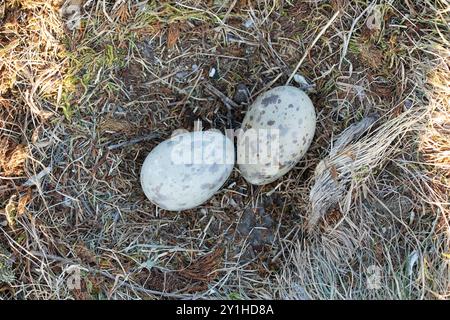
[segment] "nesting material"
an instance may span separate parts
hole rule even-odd
[[[415,124],[421,122],[416,118],[425,116],[419,112],[415,117],[411,115],[412,111],[403,114],[385,123],[370,134],[360,139],[362,135],[374,124],[378,117],[375,115],[367,117],[345,129],[336,139],[328,156],[320,162],[316,168],[314,176],[315,183],[310,192],[310,201],[312,209],[308,222],[308,226],[310,231],[318,224],[319,220],[325,216],[332,208],[338,205],[343,213],[348,212],[356,191],[363,191],[361,188],[370,176],[367,172],[373,172],[389,159],[392,153],[396,151],[396,145],[401,141],[401,137],[410,131],[417,129]]]
[[[315,183],[310,193],[310,201],[312,205],[312,212],[309,221],[309,228],[312,229],[325,214],[342,199],[347,190],[348,184],[351,179],[351,173],[358,170],[365,162],[362,158],[358,159],[358,154],[363,155],[361,152],[355,153],[355,145],[350,143],[355,142],[376,120],[377,116],[369,116],[354,124],[345,129],[336,139],[328,156],[319,163],[316,168],[314,177]]]

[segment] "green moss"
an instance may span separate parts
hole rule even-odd
[[[243,300],[239,293],[235,292],[233,292],[229,294],[228,297],[231,300]]]

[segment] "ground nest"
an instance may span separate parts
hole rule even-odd
[[[411,1],[292,1],[275,0],[185,1],[70,0],[66,1],[8,0],[0,4],[0,295],[3,299],[102,299],[177,298],[200,299],[449,299],[449,207],[450,137],[449,8],[447,1],[433,1],[422,4]],[[260,92],[288,83],[305,89],[313,102],[318,116],[316,134],[308,153],[289,174],[269,185],[258,187],[247,184],[236,168],[222,189],[207,203],[190,211],[170,212],[158,208],[146,199],[139,184],[140,168],[148,152],[178,129],[192,130],[200,120],[204,130],[239,128],[247,108]],[[334,201],[315,216],[314,191],[321,173],[327,172],[332,193],[339,189]],[[344,130],[372,117],[374,121],[352,137]]]

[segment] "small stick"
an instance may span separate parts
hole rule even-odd
[[[216,88],[210,84],[206,82],[206,87],[208,91],[209,91],[216,96],[221,99],[221,100],[227,109],[228,127],[232,128],[233,123],[232,114],[232,108],[238,108],[238,105],[232,100],[226,96]]]
[[[289,78],[286,83],[287,86],[290,82],[291,82],[293,78],[313,47],[326,31],[333,23],[340,13],[339,9],[333,16],[330,20],[325,26],[319,33],[308,48],[307,49]]]
[[[164,76],[160,77],[157,77],[159,78],[145,83],[143,84],[147,86],[149,85],[154,84],[155,84],[162,81],[167,79],[177,74],[180,71],[176,70],[178,71],[175,71]]]
[[[233,9],[237,3],[237,0],[234,0],[232,4],[230,5],[228,10],[222,20],[223,23],[225,23],[228,18],[228,17]]]
[[[236,108],[238,108],[238,105],[232,100],[226,96],[216,88],[210,84],[208,83],[205,84],[206,88],[213,94],[220,98],[221,100],[227,108],[227,109],[231,110],[231,107]]]
[[[159,136],[156,134],[150,134],[148,135],[136,138],[126,141],[108,146],[108,150],[112,150],[131,145],[142,142],[143,141],[150,140],[155,138]]]

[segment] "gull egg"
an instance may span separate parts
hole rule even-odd
[[[281,86],[272,89],[258,96],[247,112],[242,124],[241,131],[238,136],[237,153],[239,169],[241,173],[248,182],[257,185],[263,185],[273,182],[285,174],[294,167],[307,151],[312,141],[315,132],[316,122],[315,110],[311,100],[305,92],[293,86]]]
[[[222,186],[231,174],[234,164],[235,155],[233,142],[219,131],[200,131],[181,133],[161,143],[150,152],[143,164],[140,177],[142,188],[148,199],[161,208],[172,211],[179,211],[193,208],[202,204],[211,198]]]

